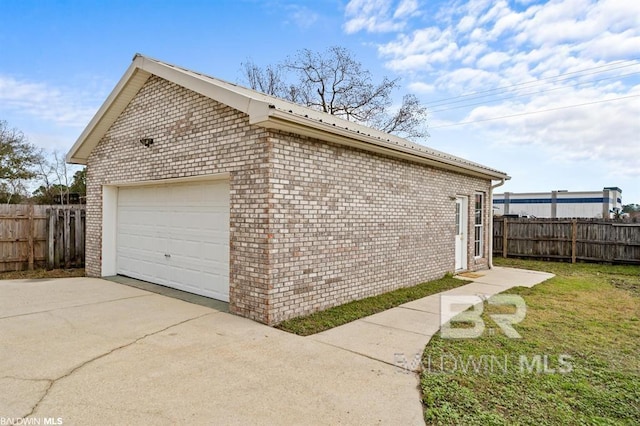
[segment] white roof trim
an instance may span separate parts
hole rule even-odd
[[[371,151],[424,163],[434,166],[489,179],[510,179],[506,174],[479,164],[413,143],[405,139],[392,135],[328,114],[308,108],[246,88],[140,55],[136,55],[132,63],[104,103],[82,133],[67,155],[67,161],[71,163],[85,164],[93,149],[151,75],[155,75],[231,107],[248,115],[251,124],[308,136],[331,142],[352,146]]]
[[[132,64],[129,68],[86,127],[68,153],[66,159],[70,163],[85,164],[88,157],[99,141],[109,128],[130,102],[147,80],[151,74],[137,67]]]

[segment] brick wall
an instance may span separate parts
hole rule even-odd
[[[266,214],[268,185],[268,149],[265,130],[248,126],[248,117],[233,109],[159,78],[151,77],[102,139],[89,158],[87,172],[87,215],[86,268],[88,276],[101,276],[102,185],[107,184],[176,178],[223,173],[230,173],[230,244],[231,248],[230,287],[230,311],[265,323],[268,314],[268,259],[265,255],[267,244],[266,226],[268,219]],[[143,147],[138,140],[144,137],[152,137],[155,143],[149,148]]]
[[[276,322],[376,294],[438,278],[454,270],[455,201],[451,196],[464,195],[469,197],[469,236],[468,269],[473,270],[487,267],[488,229],[485,229],[485,256],[480,259],[473,259],[473,198],[476,191],[489,192],[489,181],[436,169],[415,163],[382,156],[350,148],[283,134],[273,134],[273,169],[271,177],[272,232],[274,236],[270,246],[273,288],[273,321]],[[488,222],[489,207],[485,203],[485,226]]]
[[[101,185],[225,173],[230,175],[231,204],[230,221],[230,311],[269,324],[359,298],[437,278],[454,269],[454,224],[455,202],[449,198],[454,195],[469,195],[469,241],[473,240],[473,196],[476,191],[489,192],[489,182],[408,162],[276,131],[270,131],[249,125],[247,115],[156,77],[151,77],[103,138],[89,158],[87,177],[87,274],[100,277],[102,205]],[[489,231],[485,228],[485,257],[475,260],[469,243],[469,269],[485,268]],[[153,137],[155,143],[147,149],[138,142],[142,137]],[[490,211],[485,199],[485,226]]]

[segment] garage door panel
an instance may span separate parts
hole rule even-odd
[[[180,273],[180,282],[191,282],[195,283],[193,286],[185,288],[184,290],[221,300],[228,302],[229,300],[228,292],[224,293],[215,289],[220,288],[221,284],[227,282],[227,277],[224,277],[212,274],[204,274],[200,272],[192,271],[188,271],[185,273]]]
[[[204,273],[200,270],[190,270],[182,268],[169,268],[169,274],[172,278],[165,285],[182,290],[225,301],[228,301],[228,292],[223,292],[215,289],[223,287],[228,281],[228,276],[214,274]]]
[[[121,250],[144,250],[152,252],[160,252],[164,254],[166,247],[166,241],[158,234],[158,230],[147,227],[139,227],[137,234],[133,227],[128,227],[119,234],[118,242]]]
[[[230,256],[229,253],[228,246],[223,246],[219,244],[212,243],[208,244],[206,243],[202,246],[204,247],[203,252],[203,259],[215,261],[221,261],[229,264],[229,260]],[[217,253],[220,253],[220,255],[213,255]],[[219,252],[224,251],[224,254]]]
[[[229,273],[229,188],[227,180],[214,182],[121,188],[118,195],[118,233],[117,237],[118,257],[118,273],[218,299],[228,301]]]
[[[149,257],[145,258],[143,256],[137,259],[132,258],[124,259],[123,260],[119,273],[147,281],[165,285],[168,281],[165,277],[167,276],[168,272],[166,265],[158,265],[154,258]]]
[[[174,242],[174,243],[169,251],[171,252],[172,259],[177,262],[187,262],[189,258],[197,262],[204,256],[202,243],[195,241],[183,241],[178,242]],[[216,256],[216,254],[212,252],[211,256]]]
[[[120,235],[125,237],[136,238],[144,237],[145,238],[157,238],[163,234],[161,226],[154,227],[154,226],[147,224],[143,225],[122,225],[120,228]]]

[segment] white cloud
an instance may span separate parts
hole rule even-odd
[[[347,20],[344,25],[344,29],[346,33],[350,34],[363,31],[374,33],[381,33],[399,31],[405,28],[408,19],[418,14],[418,4],[417,0],[401,0],[399,3],[392,0],[350,0],[345,9],[345,15]]]
[[[454,59],[462,61],[461,62],[464,66],[468,66],[473,65],[479,56],[489,49],[485,44],[481,43],[473,42],[469,42],[469,43],[461,45],[456,57]]]
[[[402,18],[409,17],[415,14],[418,9],[418,2],[415,0],[402,0],[394,13],[393,17],[397,19]]]
[[[516,13],[510,13],[506,12],[508,13],[503,14],[500,18],[496,20],[495,24],[491,30],[490,33],[492,39],[495,39],[507,31],[511,31],[517,28],[525,18],[524,14]]]
[[[76,91],[53,87],[47,84],[39,82],[31,82],[0,75],[0,112],[4,110],[15,111],[29,115],[39,119],[51,122],[61,126],[76,127],[81,127],[86,125],[93,115],[99,102],[96,98],[96,94],[81,93]]]
[[[483,25],[487,23],[499,21],[502,18],[509,15],[511,12],[506,1],[504,0],[499,0],[485,13],[480,15],[478,19],[478,24]]]
[[[429,84],[422,82],[413,82],[408,85],[408,89],[412,92],[414,93],[425,94],[431,93],[435,91],[435,86],[431,84]]]
[[[284,23],[292,23],[298,27],[304,29],[310,28],[318,21],[320,16],[307,7],[298,5],[286,5],[287,19]]]
[[[554,97],[543,97],[537,101],[524,104],[504,104],[493,107],[476,108],[469,116],[470,121],[523,113],[531,114],[508,119],[508,125],[498,121],[482,124],[483,131],[488,131],[497,142],[506,145],[520,144],[529,146],[536,145],[550,153],[557,159],[580,161],[595,161],[620,175],[636,178],[640,173],[640,144],[636,143],[640,126],[637,122],[637,117],[640,110],[640,98],[615,99],[631,95],[617,96],[610,94],[601,99],[608,102],[565,109],[553,109],[592,101],[594,94],[584,93],[574,93],[563,102]],[[640,95],[640,90],[634,90],[635,95]],[[536,111],[552,110],[547,112],[536,113]]]
[[[503,52],[491,52],[479,59],[477,62],[478,67],[483,69],[492,68],[497,68],[501,65],[509,60],[510,56]]]
[[[544,3],[520,1],[518,5],[502,0],[471,0],[444,5],[425,26],[394,29],[388,40],[377,47],[388,68],[400,74],[411,75],[412,82],[409,88],[419,94],[451,99],[451,103],[441,102],[432,108],[432,124],[460,121],[475,121],[518,114],[526,114],[508,119],[484,121],[465,127],[473,136],[484,132],[502,144],[535,146],[564,161],[596,161],[613,175],[640,173],[640,145],[637,138],[640,133],[640,98],[616,99],[638,94],[640,78],[640,12],[640,1],[610,0],[552,0]],[[464,98],[456,97],[474,92],[487,95]],[[600,101],[606,102],[563,109],[567,106]],[[544,113],[537,112],[555,108],[563,108]],[[620,63],[627,67],[615,69]]]
[[[475,17],[471,16],[464,16],[459,22],[456,27],[457,30],[464,33],[469,31],[475,26],[476,22]]]
[[[595,39],[581,44],[576,47],[588,55],[605,59],[616,59],[620,57],[631,57],[636,56],[640,50],[640,37],[635,30],[628,30],[621,33],[612,33],[608,31],[603,33]]]
[[[45,132],[37,131],[27,133],[28,140],[49,153],[55,151],[66,153],[66,152],[76,140],[78,132],[50,132],[52,131]]]
[[[435,80],[435,86],[440,89],[443,89],[451,93],[459,94],[470,91],[465,89],[470,86],[477,87],[495,87],[499,85],[501,81],[499,76],[491,72],[474,68],[462,67],[444,74]]]

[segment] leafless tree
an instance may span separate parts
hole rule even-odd
[[[55,196],[59,196],[61,204],[68,204],[69,184],[70,180],[68,166],[65,161],[64,155],[58,151],[53,150],[48,159],[43,155],[38,166],[37,177],[41,184],[34,193],[38,202],[45,204],[53,204]]]
[[[61,200],[61,204],[68,203],[69,187],[69,180],[68,169],[67,164],[65,160],[65,156],[57,151],[53,151],[53,158],[54,166],[53,170],[56,182],[57,182],[56,188]]]
[[[251,61],[248,61],[241,64],[242,72],[248,83],[249,87],[272,96],[280,96],[284,93],[283,82],[280,68],[275,66],[270,65],[264,68],[261,68]]]
[[[352,52],[342,47],[331,47],[323,52],[315,52],[308,49],[301,50],[278,65],[270,65],[262,69],[250,60],[242,64],[242,71],[245,81],[252,89],[353,121],[408,138],[423,138],[428,136],[426,129],[427,110],[414,95],[404,95],[402,105],[394,107],[391,93],[398,88],[399,80],[385,77],[378,83],[374,83],[370,72],[364,68]]]

